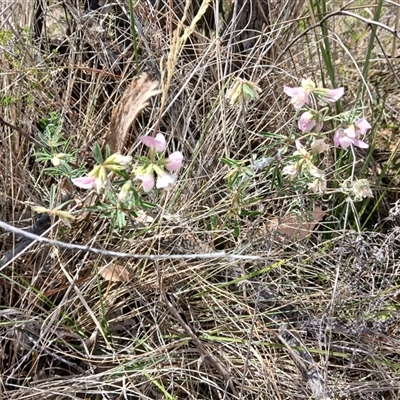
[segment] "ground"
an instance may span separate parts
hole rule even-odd
[[[3,161],[0,167],[0,252],[0,362],[2,399],[399,399],[399,357],[399,231],[400,213],[398,168],[399,126],[398,34],[399,6],[389,1],[324,2],[267,1],[252,15],[254,2],[188,1],[186,11],[170,1],[146,2],[117,1],[98,8],[80,1],[0,1],[0,154]],[[304,89],[303,79],[310,79],[317,86],[309,91],[309,101],[297,108],[285,87]],[[321,125],[301,131],[298,119],[307,109]],[[320,89],[344,88],[340,100],[324,102]],[[168,187],[146,189],[145,176],[172,180]],[[343,137],[362,140],[366,147],[354,141],[347,149],[333,139],[341,127]],[[161,133],[166,140],[156,152],[142,136],[154,138]],[[176,170],[168,169],[171,154],[182,154]],[[79,176],[94,184],[86,189],[74,183]],[[371,125],[364,134],[359,128],[362,119]],[[251,13],[244,25],[241,12]]]

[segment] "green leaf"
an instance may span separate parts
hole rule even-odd
[[[111,155],[111,150],[109,145],[106,145],[105,154],[105,159],[109,158]]]
[[[248,85],[244,84],[243,83],[242,89],[243,87],[243,92],[251,98],[253,99],[257,98],[257,97],[254,92]]]
[[[240,226],[239,222],[237,218],[235,218],[234,225],[234,235],[235,237],[239,237],[240,235]]]
[[[124,212],[119,210],[117,212],[117,224],[119,229],[121,229],[125,227],[126,225],[126,216]]]
[[[243,166],[244,161],[238,161],[233,159],[227,158],[221,158],[221,162],[228,166],[232,168],[239,168],[242,164]]]
[[[49,192],[49,207],[50,209],[54,209],[56,206],[56,189],[57,191],[56,185],[52,185]]]
[[[92,149],[93,158],[96,160],[97,164],[101,165],[104,161],[101,148],[98,142],[95,142]]]

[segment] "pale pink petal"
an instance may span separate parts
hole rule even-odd
[[[315,132],[319,133],[319,131],[320,133],[323,127],[323,123],[318,123],[315,128]]]
[[[284,86],[284,91],[288,96],[293,97],[297,96],[299,91],[299,89],[304,90],[299,87],[291,88],[293,87]]]
[[[316,123],[316,122],[312,113],[308,112],[306,112],[302,114],[298,122],[298,126],[299,128],[302,132],[306,132],[310,131],[315,127]]]
[[[327,89],[326,96],[324,99],[325,101],[329,101],[333,102],[338,100],[343,96],[344,92],[344,88],[342,86],[341,88],[331,89]]]
[[[142,136],[140,137],[140,141],[148,147],[155,150],[155,151],[160,152],[164,151],[166,147],[166,143],[164,135],[160,134],[156,134],[156,138],[154,138],[150,136]]]
[[[341,146],[341,142],[342,138],[346,136],[342,128],[341,128],[336,131],[333,140],[334,138],[334,144],[336,147],[340,147]]]
[[[158,188],[167,188],[169,185],[174,183],[176,179],[175,175],[171,174],[163,173],[163,174],[158,176],[156,186]]]
[[[343,130],[345,134],[346,135],[350,138],[355,138],[356,136],[356,132],[355,127],[354,125],[350,125],[349,127]]]
[[[365,149],[369,147],[369,145],[358,138],[361,134],[360,130],[354,131],[354,125],[346,129],[341,129],[337,130],[334,136],[334,140],[335,146],[340,147],[344,148],[342,149],[346,149],[351,145],[357,146],[357,147]],[[354,137],[349,135],[353,135],[354,133]]]
[[[86,177],[81,177],[73,179],[72,180],[73,183],[77,186],[83,189],[95,189],[96,187],[96,177],[92,176],[84,176]]]
[[[155,138],[156,140],[164,145],[164,149],[163,147],[164,150],[166,146],[166,140],[164,135],[160,133],[158,133]]]
[[[292,98],[290,102],[294,105],[295,109],[301,109],[306,103],[307,105],[309,101],[309,97],[307,92],[304,88],[300,87],[290,88],[292,87],[284,86],[284,92]]]
[[[364,119],[360,119],[355,123],[357,130],[361,135],[365,135],[369,129],[373,128],[372,127],[368,122],[368,121]]]
[[[169,156],[166,161],[165,167],[171,172],[176,171],[180,168],[182,167],[183,161],[183,155],[181,152],[177,151],[169,155]]]
[[[141,174],[137,175],[137,179],[141,180],[142,182],[143,189],[146,193],[151,191],[154,187],[155,183],[154,175],[151,171],[150,173]]]
[[[366,143],[360,140],[356,139],[352,139],[352,141],[353,145],[357,146],[357,147],[365,149],[369,147],[370,146]]]
[[[345,136],[340,139],[340,146],[344,149],[346,149],[353,144],[353,142],[355,139],[350,138],[346,136]]]
[[[317,88],[312,92],[324,103],[332,103],[338,100],[343,96],[344,92],[344,88],[342,87],[341,88],[331,89],[321,88]]]
[[[334,137],[333,138],[333,143],[334,141],[336,147],[341,147],[346,150],[353,142],[351,141],[354,139],[349,138],[346,134],[344,130],[341,128],[337,130]]]

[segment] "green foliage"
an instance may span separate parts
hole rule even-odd
[[[102,165],[106,159],[110,157],[111,153],[110,147],[107,145],[105,149],[105,154],[103,158],[103,152],[99,143],[97,142],[96,141],[92,148],[92,153],[93,157],[98,165]]]
[[[43,130],[38,135],[38,140],[42,143],[42,147],[35,152],[34,155],[36,162],[47,164],[50,162],[52,165],[43,169],[51,176],[73,178],[82,174],[84,168],[84,164],[77,170],[72,169],[70,163],[74,163],[77,150],[72,143],[72,137],[68,136],[65,140],[66,133],[62,129],[62,124],[60,115],[56,112],[51,112],[48,118],[42,118],[39,122],[39,127]]]
[[[354,183],[357,190],[358,180],[368,179],[371,186],[379,187],[388,169],[392,169],[390,162],[384,166],[382,173],[371,177],[371,172],[374,168],[374,137],[376,133],[374,129],[368,133],[370,147],[362,158],[352,150],[346,152],[339,149],[335,152],[336,163],[333,178],[329,186],[337,192],[330,197],[333,216],[338,222],[335,228],[339,230],[349,227],[351,228],[365,226],[368,221],[372,221],[377,217],[376,213],[385,197],[381,195],[374,199],[374,205],[371,207],[371,198],[366,198],[358,204],[353,204],[354,192],[344,202],[348,188],[340,187],[350,180]],[[373,8],[367,10],[363,1],[356,2],[356,12],[352,11],[352,16],[346,15],[341,19],[344,31],[350,36],[348,43],[355,47],[362,41],[367,41],[366,51],[361,54],[351,55],[360,67],[357,72],[359,76],[358,84],[354,86],[355,98],[351,109],[343,111],[343,105],[340,101],[336,105],[337,118],[342,123],[348,124],[363,116],[369,111],[365,105],[370,99],[369,82],[371,63],[374,58],[373,53],[377,46],[383,51],[382,45],[377,34],[379,27],[373,23],[366,25],[362,18],[381,22],[384,4],[384,0],[378,0]],[[335,31],[337,21],[336,17],[326,18],[329,13],[335,10],[334,3],[318,0],[307,4],[309,13],[318,27],[311,31],[314,35],[314,40],[319,44],[316,48],[318,58],[321,62],[320,69],[323,83],[334,87],[339,84],[337,77],[344,73],[335,58],[337,52],[334,47],[338,44],[333,38],[331,32]],[[386,100],[383,96],[380,104],[376,103],[373,118],[369,119],[372,126],[379,126],[382,115],[379,111]],[[328,83],[325,78],[325,71],[329,79]],[[350,54],[352,49],[345,49]],[[357,105],[363,104],[362,109]],[[316,33],[320,30],[321,36]],[[310,58],[315,56],[310,54]],[[357,18],[359,14],[361,18]]]
[[[11,105],[12,104],[16,103],[18,100],[14,97],[10,95],[0,95],[0,105],[4,107],[7,107]]]
[[[12,34],[11,30],[7,29],[0,29],[0,45],[5,46],[9,45],[9,44],[13,38],[13,34]]]

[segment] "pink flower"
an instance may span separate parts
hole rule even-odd
[[[73,183],[77,186],[83,189],[96,189],[97,184],[96,182],[97,178],[94,176],[84,176],[86,177],[81,177],[73,179],[72,180]]]
[[[138,174],[137,177],[140,181],[141,179],[144,192],[148,193],[149,192],[153,189],[155,185],[155,181],[153,172],[151,171],[149,171],[142,174]]]
[[[301,109],[305,104],[309,104],[310,100],[309,94],[315,89],[315,84],[312,80],[308,79],[303,79],[301,87],[297,87],[291,88],[293,87],[284,86],[284,92],[292,98],[290,102],[294,105],[295,109]]]
[[[344,89],[345,88],[341,87],[340,88],[332,89],[320,88],[316,88],[314,91],[315,95],[319,97],[323,102],[328,103],[332,103],[339,100],[343,95],[344,93]]]
[[[291,102],[295,108],[296,109],[301,109],[304,105],[309,103],[309,95],[305,89],[301,87],[296,87],[292,88],[287,86],[284,86],[284,92],[292,98]]]
[[[180,168],[182,167],[183,161],[183,156],[181,152],[177,151],[169,155],[169,156],[165,161],[165,168],[172,172],[176,171]]]
[[[343,149],[347,149],[351,144],[360,148],[367,148],[370,146],[361,140],[365,135],[370,128],[371,130],[371,125],[364,119],[360,119],[345,129],[340,128],[336,132],[334,136],[334,143],[337,147],[341,146]]]
[[[298,126],[301,131],[304,132],[308,132],[312,130],[315,126],[315,131],[319,133],[322,128],[322,124],[320,123],[317,124],[317,116],[312,113],[308,111],[302,114],[298,122]]]
[[[154,138],[150,136],[142,136],[140,137],[140,141],[148,147],[153,150],[160,152],[164,151],[166,147],[166,142],[165,137],[163,134],[159,133],[160,134],[157,134],[155,138]]]
[[[292,88],[284,85],[284,92],[292,98],[291,102],[296,109],[301,109],[305,105],[310,103],[310,94],[314,94],[321,100],[325,103],[330,103],[334,102],[338,100],[342,97],[344,93],[344,87],[334,89],[318,88],[312,80],[308,79],[303,79],[301,87],[296,87]]]
[[[353,126],[355,127],[355,134],[364,135],[366,134],[368,130],[372,128],[372,127],[364,118],[357,120]],[[345,132],[347,131],[346,129]]]

